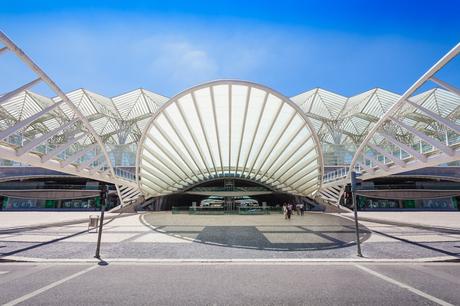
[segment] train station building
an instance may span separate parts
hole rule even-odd
[[[460,193],[460,91],[448,81],[442,80],[437,74],[459,54],[460,46],[455,47],[403,94],[376,88],[348,97],[320,88],[313,88],[290,98],[265,85],[239,80],[220,80],[198,85],[171,97],[165,97],[153,91],[141,88],[110,98],[83,88],[65,93],[23,52],[2,32],[0,38],[2,56],[9,56],[35,75],[33,80],[8,91],[0,97],[0,194],[3,210],[45,209],[99,209],[99,184],[109,184],[111,192],[110,205],[115,212],[130,209],[164,209],[215,206],[227,211],[233,211],[245,206],[274,207],[286,202],[300,202],[313,209],[323,206],[350,207],[349,173],[356,171],[361,185],[357,192],[359,208],[365,210],[380,209],[457,210]],[[48,86],[48,95],[35,88],[39,84]]]

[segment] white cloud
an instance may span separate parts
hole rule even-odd
[[[219,68],[215,60],[209,54],[207,50],[194,45],[190,42],[184,39],[179,38],[167,39],[161,37],[148,40],[150,47],[146,48],[144,52],[145,57],[145,51],[150,51],[151,61],[149,70],[152,74],[161,75],[161,78],[170,82],[187,85],[191,82],[200,82],[211,79],[216,78],[219,72]],[[145,48],[147,44],[144,43],[141,45]]]

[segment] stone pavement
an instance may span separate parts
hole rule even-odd
[[[358,219],[363,220],[381,222],[397,223],[409,225],[420,226],[444,228],[460,230],[460,211],[419,211],[415,212],[411,211],[358,211]],[[341,213],[341,215],[353,218],[353,213]]]
[[[293,215],[291,220],[285,220],[281,214],[263,215],[252,215],[220,216],[177,214],[160,214],[153,213],[144,215],[142,219],[143,223],[149,225],[158,233],[164,233],[172,237],[184,239],[188,241],[226,247],[286,251],[333,249],[345,247],[355,243],[356,236],[353,225],[349,220],[332,215],[320,213],[309,213],[302,216]],[[370,233],[363,227],[362,240],[369,239]]]
[[[352,221],[333,214],[319,213],[309,213],[302,217],[295,215],[291,221],[287,221],[279,214],[259,216],[205,216],[181,214],[176,216],[169,212],[146,213],[108,220],[103,230],[101,253],[105,260],[124,260],[128,261],[157,260],[321,260],[357,260],[354,225]],[[458,259],[460,252],[460,234],[441,232],[434,230],[368,222],[361,222],[361,236],[363,251],[366,260],[407,260]],[[93,260],[97,235],[94,231],[88,232],[86,223],[0,234],[0,259],[28,260],[32,259],[47,260],[69,260],[84,261]]]
[[[358,211],[360,220],[370,221],[396,223],[418,226],[434,227],[454,229],[460,230],[460,212],[419,211],[415,212],[409,211]],[[68,222],[87,222],[89,215],[95,215],[99,216],[101,212],[95,211],[85,212],[45,211],[26,211],[20,212],[14,211],[2,211],[0,214],[0,231],[15,228],[43,226]],[[113,218],[120,214],[105,212],[105,218]],[[353,218],[353,213],[342,213],[337,215]],[[161,212],[158,214],[169,214],[166,212]],[[247,216],[253,218],[257,216]]]
[[[45,226],[53,224],[81,222],[88,222],[89,216],[94,215],[100,216],[100,212],[96,211],[91,211],[79,212],[75,211],[71,212],[61,211],[0,211],[0,231],[22,228]],[[105,213],[105,217],[109,219],[119,215],[116,213]]]

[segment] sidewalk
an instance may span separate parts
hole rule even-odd
[[[41,211],[40,212],[34,211],[2,211],[0,214],[0,231],[6,231],[27,228],[45,227],[52,226],[73,224],[87,222],[90,215],[95,215],[100,216],[100,211],[71,212],[59,211],[47,211],[49,212]],[[120,215],[117,213],[111,213],[105,212],[105,219],[111,219]]]
[[[323,261],[353,261],[357,259],[356,254],[354,222],[348,218],[339,217],[335,214],[319,213],[307,213],[303,216],[294,215],[293,220],[285,220],[282,215],[219,215],[203,215],[171,214],[170,211],[138,214],[123,214],[105,223],[102,236],[101,253],[105,261],[147,262],[246,261],[282,261],[286,262]],[[37,228],[20,228],[16,230],[0,230],[0,260],[64,262],[70,261],[85,262],[93,260],[98,236],[97,231],[87,231],[87,221],[79,224],[48,226]],[[361,219],[363,250],[366,261],[433,261],[458,259],[458,244],[460,240],[460,231],[450,232],[367,222]],[[55,212],[47,214],[40,222],[65,220],[71,222],[87,216],[88,212],[83,213]],[[37,225],[33,218],[41,214],[36,212],[17,213],[29,221],[27,225]],[[25,225],[9,218],[9,226]],[[15,214],[0,213],[0,225],[4,218]]]
[[[414,226],[437,228],[443,229],[460,230],[460,211],[449,211],[443,212],[435,211],[419,211],[415,212],[405,211],[381,211],[377,212],[363,211],[359,211],[358,216],[359,220],[372,222]],[[340,215],[353,218],[353,213],[343,213]]]

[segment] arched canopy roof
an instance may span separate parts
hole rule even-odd
[[[318,139],[306,116],[297,105],[279,93],[258,84],[241,81],[229,81],[225,80],[204,84],[185,91],[165,103],[157,113],[153,115],[142,137],[138,153],[138,179],[141,190],[149,196],[165,195],[183,190],[192,185],[219,177],[240,177],[268,185],[277,190],[299,195],[313,195],[320,186],[320,177],[322,170],[321,150]]]

